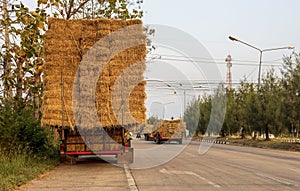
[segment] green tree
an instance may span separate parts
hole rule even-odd
[[[237,91],[237,99],[239,115],[238,118],[240,129],[243,133],[249,134],[253,131],[257,131],[261,129],[259,128],[262,127],[260,114],[261,114],[261,110],[259,102],[259,100],[257,92],[253,83],[246,83],[248,82],[242,80],[241,85]]]
[[[220,84],[212,97],[211,112],[209,122],[207,129],[207,131],[208,135],[217,136],[219,135],[222,129],[222,127],[224,123],[225,114],[226,110],[226,98],[224,86],[223,84]]]
[[[36,105],[36,118],[39,118],[39,114],[40,100],[42,92],[42,84],[41,80],[43,59],[41,58],[43,38],[43,34],[45,31],[46,14],[45,10],[37,8],[35,11],[31,11],[21,3],[20,5],[15,6],[11,12],[15,15],[12,17],[1,17],[0,23],[6,26],[7,30],[1,35],[4,36],[8,35],[8,39],[5,38],[1,46],[4,53],[0,54],[1,60],[5,61],[2,67],[5,72],[2,72],[1,79],[4,86],[6,91],[11,91],[9,92],[4,92],[4,95],[10,95],[6,97],[15,98],[17,104],[21,106],[28,105]],[[7,64],[9,64],[9,69],[5,69]],[[9,6],[7,9],[11,9]]]
[[[284,102],[283,106],[284,112],[283,114],[284,124],[288,125],[288,129],[294,136],[295,130],[297,134],[296,136],[299,137],[300,123],[300,116],[299,112],[300,108],[300,54],[295,53],[291,54],[293,55],[287,56],[282,60],[284,61],[283,66],[282,73],[283,77],[282,82],[283,90],[283,94],[282,92]]]
[[[226,111],[225,118],[223,126],[221,133],[222,133],[222,136],[231,135],[232,135],[238,132],[240,127],[239,122],[239,117],[241,110],[240,106],[237,101],[238,101],[235,89],[229,88],[226,93]]]
[[[282,89],[280,85],[280,81],[278,77],[276,76],[275,75],[274,70],[270,70],[267,74],[265,78],[263,78],[263,83],[260,89],[261,94],[260,98],[261,107],[262,105],[262,110],[261,114],[263,118],[261,122],[262,123],[264,127],[264,131],[266,136],[266,140],[269,140],[269,133],[272,132],[276,134],[274,135],[277,135],[281,133],[281,127],[280,129],[281,124],[280,120],[281,106],[282,101],[281,92]]]
[[[209,123],[211,112],[212,103],[212,99],[211,96],[205,95],[200,99],[199,107],[200,111],[200,118],[198,119],[199,121],[197,129],[197,133],[199,133],[199,132],[203,135],[204,135],[207,129]]]
[[[185,110],[184,113],[184,119],[183,119],[187,126],[187,128],[190,132],[190,134],[198,134],[199,132],[199,127],[200,103],[200,98],[194,98],[188,105]]]

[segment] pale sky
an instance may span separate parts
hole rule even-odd
[[[299,0],[187,0],[183,1],[179,0],[144,0],[143,8],[145,12],[144,24],[160,24],[172,26],[182,30],[193,36],[206,47],[213,58],[218,61],[223,62],[229,52],[233,58],[232,77],[234,82],[238,82],[243,76],[249,77],[249,80],[257,81],[257,76],[258,66],[255,71],[255,66],[248,66],[248,63],[237,61],[251,61],[250,64],[258,64],[259,58],[259,52],[242,44],[228,40],[228,36],[232,35],[243,41],[253,45],[261,49],[282,47],[288,45],[296,47],[294,51],[299,52],[300,44],[300,25],[298,24],[300,2]],[[263,62],[274,63],[280,64],[282,56],[291,54],[291,50],[278,50],[280,51],[265,52],[263,55]],[[226,72],[226,68],[221,68],[225,78]],[[263,72],[267,69],[271,67],[263,67]],[[279,68],[276,64],[275,68]]]

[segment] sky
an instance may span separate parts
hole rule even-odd
[[[258,68],[259,52],[240,43],[231,41],[228,38],[230,35],[261,49],[283,47],[288,45],[295,46],[295,51],[299,53],[300,43],[300,25],[297,24],[300,17],[299,6],[300,8],[300,1],[296,0],[200,0],[187,0],[183,1],[177,0],[144,0],[143,8],[145,12],[143,20],[145,24],[160,24],[172,26],[182,30],[194,37],[207,48],[213,59],[217,61],[224,62],[224,68],[219,63],[222,74],[226,78],[225,58],[230,54],[233,60],[232,75],[233,81],[237,82],[245,76],[251,80],[256,81]],[[281,50],[263,53],[263,62],[275,64],[274,68],[281,63],[281,58],[285,55],[289,55],[292,50]],[[250,64],[257,64],[257,66],[241,65],[245,62],[238,61],[251,61]],[[263,73],[271,66],[263,66]]]
[[[188,79],[193,79],[192,86],[196,80],[208,80],[214,76],[219,76],[219,81],[226,81],[226,66],[225,59],[229,53],[232,58],[232,80],[234,84],[238,83],[245,78],[250,82],[257,83],[258,74],[259,52],[256,50],[243,44],[229,40],[228,37],[233,36],[260,49],[276,48],[288,46],[294,46],[296,52],[300,53],[300,25],[298,24],[300,16],[299,8],[300,4],[300,0],[184,0],[143,0],[142,8],[144,11],[144,16],[143,21],[144,25],[161,26],[167,27],[165,30],[169,43],[167,47],[165,43],[159,43],[161,39],[155,44],[156,48],[147,59],[147,65],[146,78],[151,79],[157,79],[158,81],[149,86],[147,90],[148,98],[147,103],[148,115],[157,115],[162,118],[178,117],[182,116],[184,108],[194,95],[202,94],[197,91],[191,92],[183,88],[178,88],[178,84],[181,84]],[[279,76],[283,56],[291,54],[292,50],[278,50],[263,53],[262,66],[262,74],[273,68]],[[218,66],[214,68],[217,74],[207,73],[206,68],[213,67],[212,65]],[[32,6],[33,1],[29,0],[24,0],[21,2]],[[159,37],[160,30],[157,30],[153,38]],[[173,46],[172,42],[178,42],[177,45]],[[174,83],[169,88],[167,83]],[[186,61],[191,59],[197,62]],[[182,50],[184,46],[186,49]]]

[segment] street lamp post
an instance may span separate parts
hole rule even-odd
[[[163,114],[162,118],[163,116],[163,121],[165,118],[165,109],[166,105],[172,104],[176,102],[172,101],[172,102],[163,103],[158,101],[155,101],[151,103],[155,103],[160,104],[164,106]]]
[[[259,51],[260,53],[259,65],[258,82],[258,90],[260,87],[260,83],[261,73],[262,57],[263,52],[271,51],[275,50],[288,49],[294,49],[294,47],[292,46],[288,46],[276,48],[262,49],[256,47],[252,45],[242,41],[234,37],[230,36],[229,37],[230,40],[239,42],[243,44]]]

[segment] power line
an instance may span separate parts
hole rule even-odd
[[[225,65],[224,59],[215,59],[196,57],[187,57],[175,55],[168,55],[150,54],[152,55],[156,55],[156,57],[147,57],[153,61],[154,60],[166,60],[173,61],[190,62],[205,63],[205,64],[209,63]],[[257,66],[258,61],[239,60],[234,60],[233,58],[234,65],[249,66]],[[282,59],[276,59],[274,60],[268,61],[264,61],[263,67],[264,66],[282,66],[282,64],[277,63],[279,62],[274,62]],[[252,63],[254,64],[251,64]]]
[[[150,55],[154,55],[158,56],[153,58],[159,59],[158,58],[163,56],[168,57],[179,58],[196,59],[200,60],[217,61],[224,61],[223,57],[222,59],[205,58],[203,57],[192,57],[179,55],[163,54],[152,54]],[[243,62],[253,63],[257,63],[259,61],[249,60],[237,60],[233,59],[234,61]],[[271,63],[269,62],[277,63],[279,63],[275,61],[282,61],[282,58],[277,58],[279,59],[275,59],[266,61],[263,62],[266,62]]]

